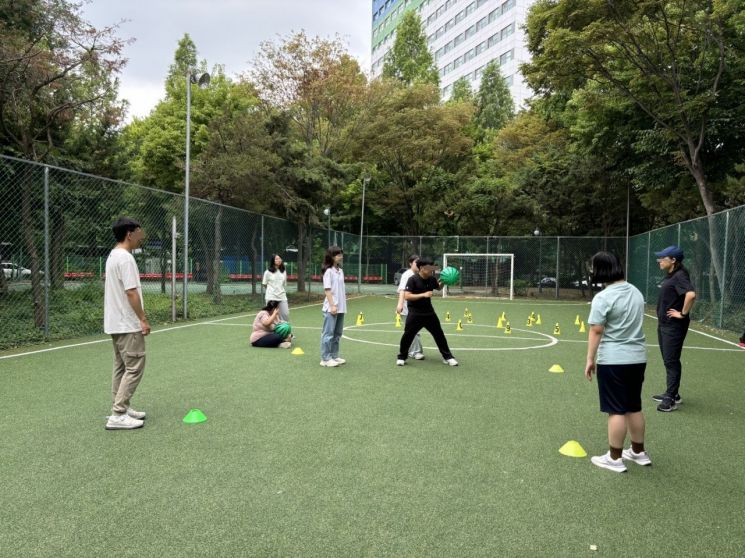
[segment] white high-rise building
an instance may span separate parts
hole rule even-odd
[[[418,12],[428,39],[428,43],[440,75],[440,84],[443,101],[451,96],[453,83],[463,76],[469,80],[474,91],[478,90],[482,73],[488,62],[496,61],[509,86],[516,108],[520,107],[532,94],[519,71],[519,65],[530,60],[530,55],[525,45],[525,36],[521,28],[526,19],[528,9],[536,0],[372,0],[372,77],[381,76],[386,54],[393,46],[397,26],[405,12],[412,9]]]

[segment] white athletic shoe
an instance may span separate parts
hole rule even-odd
[[[281,348],[286,349],[291,347],[291,342],[287,341],[286,341],[279,343],[279,348]]]
[[[121,415],[110,415],[106,424],[105,429],[109,430],[130,429],[134,429],[141,428],[145,423],[141,420],[135,419],[125,414]]]
[[[335,358],[331,360],[337,361],[335,362],[340,365],[347,363],[346,362],[346,360],[342,358],[338,357]]]
[[[422,360],[426,357],[425,356],[423,353],[419,352],[412,355],[415,360]]]
[[[336,360],[330,359],[327,361],[322,361],[320,362],[320,366],[325,367],[335,367],[339,366],[339,364]]]
[[[596,466],[618,473],[622,473],[627,471],[627,469],[621,458],[615,460],[610,457],[610,451],[605,454],[591,457],[591,462]]]
[[[399,359],[396,360],[396,365],[399,366],[404,366],[405,364],[405,360]]]
[[[623,450],[622,455],[622,459],[632,461],[637,464],[643,466],[647,466],[652,465],[651,459],[646,451],[638,453],[634,452],[631,447]]]
[[[145,420],[146,418],[146,412],[142,411],[137,411],[133,409],[131,407],[127,409],[127,413],[126,414],[130,417],[134,419],[141,420]]]
[[[451,359],[445,359],[441,362],[450,366],[458,366],[459,364],[457,360],[453,358],[449,358]]]

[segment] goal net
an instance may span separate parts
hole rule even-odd
[[[514,290],[513,286],[514,276],[514,254],[508,254],[448,253],[443,255],[443,268],[448,266],[456,268],[460,273],[459,282],[454,285],[443,287],[443,297],[456,296],[499,297],[513,299]]]

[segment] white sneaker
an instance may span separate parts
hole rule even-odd
[[[335,367],[340,366],[338,362],[332,359],[327,360],[329,361],[322,361],[320,362],[320,366],[327,367]]]
[[[337,361],[335,362],[340,365],[347,363],[346,362],[346,360],[342,358],[338,357],[335,358],[331,360]]]
[[[137,411],[133,409],[131,407],[127,409],[127,413],[126,414],[130,417],[134,419],[141,420],[145,420],[146,416],[146,412],[142,411]]]
[[[279,349],[280,348],[286,349],[291,347],[291,342],[287,341],[283,342],[282,341],[279,345]]]
[[[652,465],[651,459],[646,451],[638,453],[634,452],[631,447],[623,450],[622,455],[622,459],[632,461],[637,464],[643,466],[647,466]]]
[[[105,429],[109,430],[128,429],[134,429],[141,428],[145,423],[141,420],[135,419],[125,414],[121,415],[110,415],[106,424]]]
[[[443,359],[443,364],[446,364],[450,366],[458,366],[458,364],[459,364],[457,360],[453,358],[449,358],[451,359]]]
[[[426,357],[425,356],[423,353],[419,352],[412,355],[414,359],[418,360],[422,360]]]
[[[596,466],[618,473],[622,473],[627,471],[627,469],[621,458],[615,460],[610,457],[610,451],[605,454],[591,457],[591,462]]]
[[[404,366],[405,364],[405,360],[399,359],[396,360],[396,365],[399,366]]]

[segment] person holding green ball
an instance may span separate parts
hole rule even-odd
[[[270,300],[257,314],[253,323],[253,329],[250,339],[251,345],[255,347],[270,348],[290,348],[292,338],[289,325],[285,322],[281,322],[279,318],[280,310],[280,301],[274,300]]]

